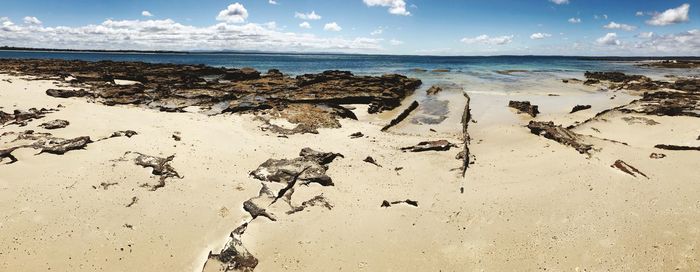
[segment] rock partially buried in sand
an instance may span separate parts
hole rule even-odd
[[[406,200],[398,201],[394,201],[390,202],[386,200],[383,201],[380,207],[382,207],[387,208],[392,206],[393,205],[404,203],[411,206],[418,207],[418,202],[413,200],[407,199]]]
[[[374,165],[378,167],[382,167],[381,165],[377,163],[375,159],[370,156],[366,157],[363,161]]]
[[[527,126],[533,134],[545,137],[546,138],[574,148],[581,154],[588,154],[591,149],[592,149],[592,145],[583,143],[580,135],[575,133],[568,129],[563,127],[560,125],[556,125],[552,122],[546,122],[530,121]]]
[[[442,88],[439,86],[432,86],[426,91],[427,95],[435,95],[442,91]]]
[[[72,150],[84,149],[89,143],[93,143],[89,136],[83,136],[71,139],[67,139],[53,138],[38,144],[39,147],[40,145],[41,153],[48,153],[58,155],[62,155]]]
[[[58,119],[56,119],[39,125],[39,127],[50,130],[58,129],[67,127],[70,123],[69,121]]]
[[[381,131],[386,131],[392,127],[398,125],[398,124],[409,116],[411,112],[418,108],[419,104],[417,101],[413,101],[409,106],[409,107],[404,110],[401,114],[392,120],[391,120],[389,124],[388,124],[381,129]]]
[[[700,151],[700,146],[694,147],[696,146],[680,146],[676,145],[658,144],[660,145],[655,145],[655,148],[660,149],[676,151]]]
[[[61,89],[48,89],[46,92],[47,95],[54,97],[61,98],[82,97],[89,96],[90,94],[89,92],[83,89],[74,90],[72,89],[67,90]]]
[[[570,113],[573,113],[584,110],[590,109],[593,107],[590,105],[578,105],[574,106]]]
[[[338,157],[342,157],[340,153],[321,152],[306,148],[300,152],[300,157],[293,159],[270,159],[263,163],[255,170],[249,174],[257,179],[262,181],[283,183],[288,184],[294,180],[298,174],[298,180],[305,184],[312,183],[318,183],[324,186],[332,186],[333,182],[331,178],[326,175],[327,165]]]
[[[621,160],[617,160],[613,165],[611,165],[612,168],[616,168],[623,172],[628,174],[634,177],[637,177],[637,175],[640,175],[648,179],[649,179],[647,176],[636,168],[632,166]]]
[[[439,140],[437,141],[427,141],[421,142],[414,146],[406,147],[400,149],[405,152],[407,151],[412,152],[437,151],[447,151],[451,148],[457,145],[453,144],[446,140]]]
[[[145,168],[152,168],[152,174],[158,176],[159,176],[159,183],[155,185],[150,186],[152,191],[156,191],[156,190],[165,186],[166,179],[173,178],[182,178],[178,172],[170,164],[176,156],[172,155],[166,158],[157,157],[143,154],[136,152],[134,153],[138,155],[134,160],[134,163]]]
[[[528,101],[510,101],[509,103],[509,107],[513,108],[518,110],[519,113],[524,113],[528,114],[533,117],[535,117],[540,113],[537,105],[533,105]]]
[[[30,122],[36,119],[44,118],[46,114],[56,111],[56,110],[31,108],[27,111],[19,110],[14,110],[13,113],[6,113],[0,110],[0,125],[11,125],[15,124],[21,127],[26,126]]]

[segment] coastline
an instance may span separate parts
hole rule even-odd
[[[318,134],[281,134],[259,129],[266,123],[247,113],[208,115],[196,112],[161,112],[155,109],[129,105],[110,106],[81,97],[59,98],[46,95],[47,89],[66,88],[64,79],[26,80],[21,76],[0,74],[0,110],[39,108],[60,109],[23,127],[4,126],[2,132],[18,133],[30,129],[42,132],[41,123],[57,118],[71,121],[68,127],[50,131],[54,136],[71,137],[87,134],[95,139],[128,129],[139,133],[132,138],[120,137],[92,143],[87,148],[60,155],[36,155],[36,150],[22,149],[15,152],[19,162],[0,166],[0,198],[8,200],[0,206],[5,223],[1,224],[0,244],[12,245],[1,250],[4,261],[0,269],[15,270],[129,270],[151,267],[173,271],[200,271],[209,253],[223,250],[228,236],[242,222],[250,222],[240,241],[258,260],[256,271],[345,269],[374,271],[397,270],[508,270],[519,269],[590,270],[617,269],[645,270],[698,269],[700,263],[695,243],[700,235],[692,220],[700,215],[700,186],[692,181],[700,174],[694,166],[700,152],[658,150],[657,144],[699,146],[697,116],[660,116],[616,111],[596,117],[597,112],[628,105],[643,96],[642,91],[619,90],[599,91],[603,83],[587,86],[552,80],[525,91],[498,95],[467,90],[474,122],[469,124],[470,150],[475,159],[462,179],[457,147],[443,152],[402,153],[400,149],[423,141],[445,139],[454,144],[463,141],[460,122],[465,101],[461,89],[447,88],[433,98],[418,91],[400,98],[401,105],[378,114],[369,114],[367,105],[347,105],[358,119],[338,118],[340,128],[318,127]],[[277,221],[258,216],[253,222],[241,204],[258,195],[263,183],[248,174],[269,159],[294,159],[304,147],[344,155],[328,164],[327,175],[333,179],[334,186],[309,185],[297,187],[287,204],[281,201],[266,207]],[[152,192],[139,185],[159,178],[132,163],[129,151],[164,157],[176,154],[171,164],[183,178],[169,180],[164,187]],[[557,142],[532,134],[526,126],[532,119],[569,126],[595,149],[589,156]],[[414,100],[437,108],[420,108],[386,134],[379,130]],[[540,106],[541,114],[532,118],[507,107],[509,100],[529,101]],[[288,208],[321,194],[333,207],[311,206],[298,213],[287,215]],[[415,118],[437,109],[446,118],[436,125],[415,123]],[[630,164],[648,177],[633,176],[611,167],[618,159]],[[381,208],[383,201],[402,201],[407,199],[419,202],[417,207],[401,203]],[[592,109],[569,114],[573,105],[590,104]],[[7,134],[0,139],[5,146],[15,137]],[[362,160],[370,155],[381,167]],[[366,136],[353,139],[348,136],[359,131]],[[133,207],[125,207],[135,196],[139,200]],[[665,154],[661,159],[649,158],[652,153]],[[209,266],[206,271],[217,271],[218,266]],[[118,183],[103,188],[102,183]]]

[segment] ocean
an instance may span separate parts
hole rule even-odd
[[[533,85],[545,80],[569,78],[583,78],[584,71],[619,71],[627,73],[642,74],[661,79],[666,74],[683,75],[694,72],[641,67],[628,59],[624,60],[612,59],[606,60],[577,57],[547,56],[495,56],[473,57],[431,56],[356,55],[348,54],[294,54],[272,53],[118,53],[96,52],[55,52],[33,51],[0,51],[0,58],[46,58],[94,61],[108,60],[115,61],[139,61],[152,63],[203,64],[211,66],[232,68],[251,67],[263,72],[269,69],[278,69],[284,73],[292,75],[321,72],[327,70],[348,70],[359,75],[378,75],[388,73],[397,73],[422,79],[425,87],[435,83],[459,84],[467,89],[477,88],[483,91],[510,91]]]

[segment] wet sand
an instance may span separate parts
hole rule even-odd
[[[0,109],[59,108],[25,127],[3,126],[1,132],[48,131],[37,126],[52,119],[69,120],[70,126],[49,132],[65,138],[87,135],[96,140],[119,130],[134,130],[139,135],[106,139],[63,155],[37,154],[37,150],[23,149],[13,152],[19,162],[0,166],[0,271],[202,271],[210,252],[221,252],[232,230],[250,220],[241,242],[258,261],[255,271],[427,271],[526,270],[669,270],[694,271],[700,269],[700,231],[699,168],[700,152],[661,150],[653,147],[660,143],[699,147],[700,123],[695,116],[655,116],[615,111],[571,129],[594,147],[590,155],[531,133],[526,126],[530,120],[551,121],[566,126],[585,121],[603,110],[627,104],[640,97],[638,92],[619,91],[599,92],[597,86],[566,84],[556,80],[541,83],[541,87],[507,94],[468,90],[474,122],[469,125],[472,163],[462,178],[457,147],[441,152],[403,153],[399,149],[426,140],[447,140],[458,145],[463,140],[460,120],[465,101],[460,90],[446,90],[431,98],[419,92],[403,100],[402,107],[376,115],[367,114],[367,105],[354,106],[358,120],[340,119],[341,129],[320,128],[318,134],[280,136],[260,129],[262,122],[249,115],[230,114],[210,116],[198,113],[170,113],[130,106],[107,106],[75,98],[63,99],[46,96],[45,90],[56,87],[54,81],[30,81],[4,74],[0,76]],[[295,158],[304,147],[344,154],[326,166],[335,186],[308,185],[296,187],[289,199],[265,207],[277,221],[262,217],[252,220],[242,203],[258,195],[263,183],[248,174],[269,159]],[[415,99],[423,106],[425,99],[448,101],[446,119],[439,124],[419,124],[410,120],[435,110],[420,107],[403,122],[386,132],[379,130]],[[159,157],[175,156],[171,164],[183,178],[169,178],[164,187],[152,192],[142,183],[157,184],[159,177],[133,163],[132,151]],[[541,114],[534,118],[507,107],[509,100],[529,101],[539,106]],[[299,212],[287,214],[290,209],[321,194],[333,207],[310,206]],[[611,166],[621,159],[647,176],[633,176]],[[401,203],[381,208],[383,201],[416,200],[417,206]],[[569,114],[573,105],[592,104],[592,109]],[[210,260],[205,271],[218,271],[223,268]],[[0,135],[0,142],[6,144],[17,136]],[[382,167],[363,161],[369,155]],[[354,132],[362,132],[365,137],[349,138]],[[651,153],[664,154],[663,158],[650,158]]]

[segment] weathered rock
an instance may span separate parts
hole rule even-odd
[[[414,146],[412,146],[401,148],[402,151],[407,152],[405,151],[413,152],[436,151],[447,151],[451,148],[457,146],[446,140],[439,140],[437,141],[427,141],[421,142]]]
[[[333,210],[333,205],[322,195],[318,195],[313,198],[306,201],[302,202],[300,206],[293,207],[292,210],[285,212],[288,214],[293,214],[304,210],[309,207],[316,206],[320,206],[324,207],[329,210]]]
[[[407,199],[406,200],[396,201],[388,202],[390,201],[385,200],[382,202],[381,207],[390,207],[393,205],[404,203],[415,207],[418,207],[418,202],[413,200]]]
[[[205,272],[208,265],[222,265],[221,269],[224,271],[235,271],[252,272],[258,264],[258,259],[251,254],[245,247],[242,242],[242,237],[249,223],[245,223],[233,231],[230,236],[230,240],[221,252],[217,254],[210,253],[209,260],[205,265]]]
[[[655,148],[660,149],[676,151],[700,151],[700,146],[694,147],[696,146],[680,146],[676,145],[658,144],[660,145],[655,145]]]
[[[590,109],[593,107],[590,105],[578,105],[574,106],[570,113],[573,113],[584,110]]]
[[[695,60],[661,60],[663,61],[658,61],[643,63],[639,65],[642,66],[658,68],[666,68],[689,69],[696,68],[700,67],[700,62]]]
[[[619,111],[661,116],[683,116],[700,117],[700,92],[674,91],[645,92],[642,99],[635,101],[628,106],[621,109]]]
[[[637,175],[640,175],[648,179],[648,178],[645,174],[641,172],[636,168],[632,166],[621,160],[617,160],[611,167],[616,168],[634,177],[637,177]]]
[[[592,149],[592,145],[583,143],[579,134],[577,134],[566,128],[564,128],[560,125],[556,125],[552,122],[546,122],[530,121],[527,126],[533,134],[545,137],[546,138],[574,148],[581,154],[588,154],[591,149]]]
[[[351,133],[350,138],[354,139],[364,137],[364,134],[361,132],[357,132],[352,134]]]
[[[52,138],[46,141],[41,142],[36,144],[40,147],[41,151],[40,153],[47,153],[59,155],[62,155],[72,150],[84,149],[89,143],[93,143],[89,136],[76,137],[78,138],[68,139]]]
[[[110,138],[121,137],[125,137],[130,138],[139,134],[135,131],[131,130],[125,130],[123,131],[117,131],[113,133],[110,137]]]
[[[417,101],[413,101],[409,107],[404,110],[400,115],[395,118],[388,124],[381,129],[381,131],[386,131],[390,128],[397,125],[402,121],[409,116],[411,112],[418,108],[419,104]]]
[[[237,69],[231,69],[227,71],[223,77],[223,79],[227,80],[236,81],[252,80],[259,79],[260,77],[260,72],[259,72],[252,68],[249,68],[245,67],[247,68]]]
[[[46,94],[53,97],[62,98],[81,97],[85,97],[91,95],[89,92],[83,89],[74,90],[74,89],[65,90],[63,89],[47,89]]]
[[[378,167],[382,167],[381,165],[377,163],[375,159],[370,156],[366,157],[363,161],[374,165]]]
[[[588,79],[603,81],[608,81],[618,83],[626,83],[631,81],[646,82],[651,81],[651,79],[645,76],[639,75],[627,75],[623,73],[619,72],[593,72],[585,71],[584,76]]]
[[[152,168],[152,174],[158,176],[159,176],[159,183],[155,185],[150,186],[152,191],[154,191],[165,186],[166,179],[173,178],[182,178],[178,172],[172,167],[171,163],[175,157],[175,155],[172,155],[166,158],[157,157],[138,153],[135,154],[139,155],[134,159],[134,163],[145,168]]]
[[[298,180],[305,184],[312,183],[318,183],[324,186],[332,186],[333,182],[331,178],[326,175],[327,165],[336,158],[343,156],[337,153],[329,153],[319,152],[309,149],[303,149],[300,153],[300,157],[293,159],[270,159],[263,163],[255,170],[250,173],[251,176],[262,181],[283,183],[288,184],[295,180],[298,174]]]
[[[1,163],[4,159],[8,159],[11,160],[5,164],[11,164],[16,162],[19,160],[11,153],[18,149],[22,147],[20,146],[16,146],[18,147],[13,147],[5,149],[0,150],[0,161]]]
[[[666,155],[662,153],[651,153],[650,156],[651,159],[662,159],[666,157]]]
[[[36,119],[44,118],[46,114],[47,114],[56,110],[30,108],[30,109],[26,111],[18,110],[14,110],[12,114],[0,111],[0,125],[17,125],[21,127],[26,126],[30,122]]]
[[[277,219],[270,213],[266,211],[266,209],[260,207],[251,200],[248,200],[243,203],[243,207],[245,211],[249,213],[252,217],[254,219],[260,216],[266,217],[272,221],[276,221]]]
[[[458,159],[462,160],[463,165],[462,166],[462,177],[466,177],[466,172],[469,166],[471,153],[470,152],[469,146],[471,139],[468,129],[469,124],[472,120],[470,108],[470,103],[471,99],[467,93],[463,93],[464,98],[465,96],[466,102],[465,107],[463,111],[463,114],[461,118],[461,122],[463,135],[463,150],[459,153],[462,154],[461,159],[458,154]]]
[[[533,105],[528,101],[510,101],[509,103],[509,107],[513,108],[518,110],[518,113],[524,113],[528,114],[533,117],[535,117],[540,113],[537,105]]]
[[[427,95],[435,95],[442,91],[442,88],[439,86],[432,86],[426,91]]]
[[[69,121],[58,119],[56,119],[39,125],[39,127],[44,127],[42,128],[50,130],[64,128],[68,126],[70,124]]]

